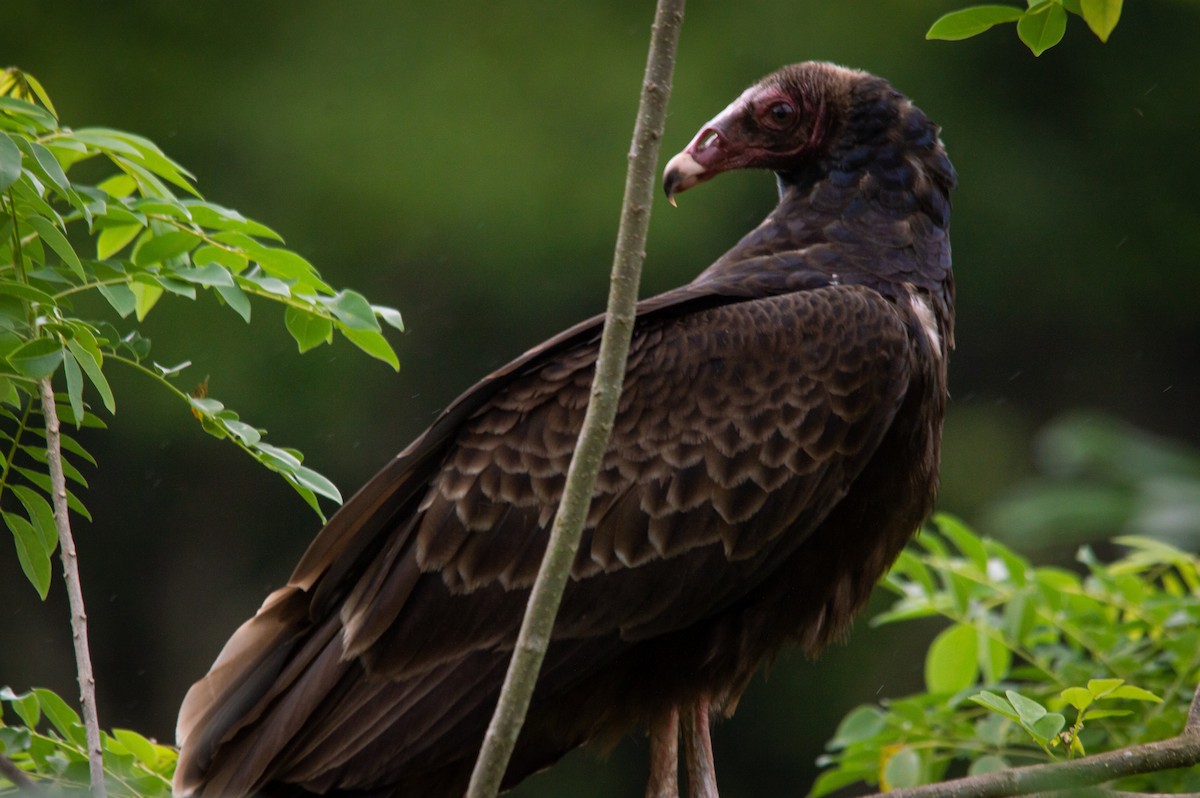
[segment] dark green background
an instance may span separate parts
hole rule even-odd
[[[158,363],[194,362],[180,383],[189,388],[209,374],[211,394],[270,432],[269,441],[298,447],[348,495],[416,435],[457,392],[532,344],[603,306],[627,151],[652,11],[649,2],[406,3],[214,2],[39,3],[9,0],[0,11],[0,58],[40,77],[68,126],[106,125],[146,135],[197,174],[205,196],[274,226],[331,281],[403,310],[410,332],[395,339],[404,366],[399,376],[342,343],[299,357],[274,307],[257,306],[252,328],[208,298],[196,304],[167,297],[147,320]],[[924,42],[923,31],[956,1],[844,0],[840,2],[693,2],[685,22],[664,155],[674,152],[746,85],[786,62],[825,58],[887,76],[939,122],[961,180],[953,212],[959,319],[945,451],[942,508],[977,520],[986,502],[1030,474],[1030,434],[1054,415],[1072,407],[1112,414],[1164,435],[1200,443],[1200,157],[1199,4],[1178,0],[1130,2],[1110,44],[1102,45],[1073,17],[1064,43],[1035,60],[1007,27],[960,44]],[[148,382],[111,367],[120,410],[107,434],[85,436],[101,467],[88,472],[93,523],[77,525],[104,723],[171,739],[177,703],[229,634],[287,574],[319,523],[281,481],[203,433],[184,409]],[[922,643],[912,628],[869,629],[861,623],[851,642],[814,666],[792,656],[749,692],[737,718],[716,730],[718,770],[725,797],[803,794],[811,780],[814,758],[840,716],[856,703],[919,687]],[[775,196],[770,176],[738,173],[683,196],[678,210],[655,205],[643,295],[687,281],[762,217]],[[42,605],[19,571],[11,545],[0,540],[0,684],[50,686],[72,697],[70,639],[60,583]],[[631,739],[602,764],[586,756],[529,783],[519,795],[641,795],[644,741]]]

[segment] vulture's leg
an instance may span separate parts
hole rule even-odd
[[[652,722],[650,729],[650,774],[646,792],[646,798],[680,798],[678,787],[678,765],[679,709],[673,706],[669,712]]]
[[[715,767],[710,736],[710,706],[708,697],[700,697],[691,707],[684,709],[682,721],[682,732],[688,781],[688,798],[719,798],[715,776]]]

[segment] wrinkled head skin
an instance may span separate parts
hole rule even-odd
[[[854,82],[872,77],[865,73],[820,62],[810,62],[785,67],[763,79],[744,92],[719,114],[703,126],[687,147],[668,162],[663,175],[664,192],[673,205],[676,195],[727,171],[748,168],[767,169],[783,173],[797,171],[820,156],[837,133]]]

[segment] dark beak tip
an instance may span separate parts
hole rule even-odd
[[[683,178],[678,171],[672,170],[664,174],[663,183],[663,189],[666,199],[674,206],[676,205],[675,196],[677,187]]]

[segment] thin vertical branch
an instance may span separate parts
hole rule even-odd
[[[100,730],[96,705],[95,684],[89,650],[87,622],[79,573],[77,554],[69,521],[66,486],[62,463],[60,426],[51,379],[47,377],[38,381],[46,430],[48,465],[51,482],[54,515],[63,566],[64,579],[69,602],[78,677],[81,693],[82,718],[85,726],[90,773],[92,798],[106,798]]]
[[[597,477],[615,419],[635,317],[635,310],[659,152],[685,0],[658,0],[640,103],[631,147],[621,217],[613,263],[607,312],[589,404],[567,475],[563,497],[553,525],[546,552],[532,591],[500,697],[472,775],[466,798],[489,798],[497,794],[525,717],[544,656],[548,648],[555,618],[578,546]]]

